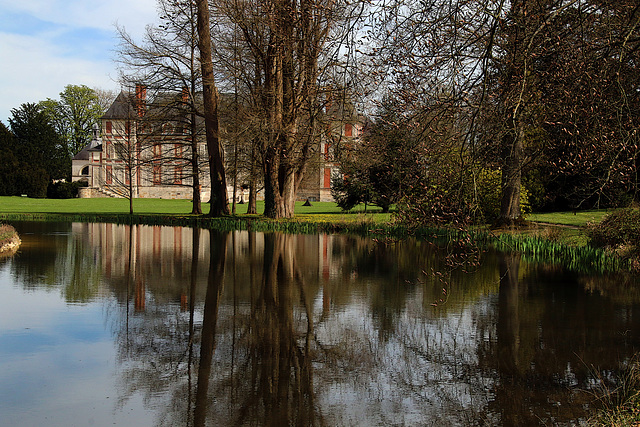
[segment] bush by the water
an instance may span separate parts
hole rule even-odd
[[[638,255],[640,243],[640,208],[626,208],[615,211],[607,216],[598,224],[589,225],[586,229],[586,233],[592,246],[615,249],[625,248],[629,252]]]

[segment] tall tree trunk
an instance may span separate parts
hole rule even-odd
[[[201,200],[200,165],[200,157],[198,149],[197,126],[195,110],[196,107],[195,96],[197,89],[197,77],[193,70],[196,70],[197,43],[193,39],[197,39],[197,22],[194,29],[194,24],[193,20],[194,14],[194,5],[191,1],[189,5],[190,20],[190,33],[193,38],[190,43],[190,70],[192,70],[190,74],[190,93],[187,98],[190,103],[191,114],[190,115],[190,131],[191,137],[190,142],[191,146],[192,180],[192,191],[193,195],[192,202],[192,214],[197,215],[202,215]]]
[[[506,44],[507,54],[504,65],[503,84],[504,119],[508,126],[502,139],[502,165],[501,204],[498,225],[513,225],[520,216],[520,197],[522,170],[524,158],[524,141],[525,137],[523,117],[529,90],[527,79],[527,37],[531,37],[531,27],[534,22],[532,11],[527,9],[527,3],[523,0],[513,0],[509,15],[510,24],[506,30]]]
[[[219,138],[218,105],[218,93],[214,78],[210,26],[210,15],[207,0],[196,0],[197,14],[198,44],[200,52],[203,86],[203,104],[209,160],[211,183],[210,216],[216,216],[229,215],[229,210],[223,156],[223,150]]]
[[[265,163],[265,208],[264,215],[271,218],[292,218],[294,215],[296,188],[295,174],[290,165],[286,163],[286,155],[278,154],[275,150],[271,150],[272,152],[268,154]]]
[[[312,136],[314,128],[313,117],[317,112],[317,94],[318,58],[323,51],[325,42],[335,19],[334,2],[302,0],[296,2],[289,0],[270,0],[261,4],[267,28],[267,37],[259,39],[260,51],[256,58],[260,72],[256,76],[260,95],[256,100],[259,114],[264,114],[265,136],[262,142],[263,168],[265,183],[265,216],[275,218],[293,218],[296,194],[312,151],[311,147],[316,141]]]
[[[255,144],[251,144],[251,162],[249,180],[249,197],[248,201],[247,214],[257,214],[257,181],[258,181],[256,176],[258,167],[257,165]]]
[[[505,136],[506,140],[503,149],[503,161],[501,191],[502,189],[500,216],[499,222],[505,225],[512,225],[521,217],[520,204],[521,181],[522,175],[522,165],[524,158],[524,127],[519,121],[515,120],[514,130]]]
[[[200,157],[198,151],[198,149],[196,115],[192,112],[191,117],[190,129],[191,135],[191,147],[192,155],[191,153],[192,175],[192,191],[193,195],[192,206],[192,214],[197,215],[202,215],[201,202],[200,173]]]

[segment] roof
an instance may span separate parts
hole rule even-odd
[[[132,98],[121,91],[120,93],[106,112],[102,117],[104,119],[120,119],[133,118],[136,113],[132,102]]]
[[[94,134],[92,140],[79,152],[71,160],[90,160],[90,152],[102,151],[102,146],[101,139],[98,132],[98,128],[96,124],[94,124],[93,129]]]
[[[90,157],[89,152],[89,145],[87,145],[71,159],[74,160],[89,160]]]

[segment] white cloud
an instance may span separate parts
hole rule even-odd
[[[16,13],[24,13],[44,21],[75,28],[82,27],[111,30],[116,22],[125,27],[134,34],[141,34],[145,26],[156,21],[157,16],[155,0],[114,0],[107,2],[101,2],[81,0],[58,1],[44,0],[33,0],[16,2],[15,0],[0,0],[0,9]]]
[[[65,47],[51,45],[47,40],[37,37],[16,35],[0,33],[0,55],[6,61],[0,69],[0,119],[5,123],[10,114],[10,109],[19,107],[22,103],[31,102],[36,102],[49,98],[57,99],[59,94],[67,84],[82,84],[92,87],[100,87],[106,89],[114,89],[118,86],[117,81],[117,71],[109,55],[102,61],[85,59],[63,55]]]
[[[136,39],[140,39],[146,26],[157,21],[156,0],[113,0],[109,2],[101,2],[81,0],[56,1],[48,0],[30,0],[26,1],[0,0],[0,14],[20,22],[8,22],[13,29],[4,28],[0,35],[0,56],[4,65],[0,68],[0,120],[6,124],[12,108],[16,108],[26,102],[36,102],[49,98],[57,98],[66,85],[72,84],[116,90],[120,87],[117,82],[118,74],[113,58],[118,41],[115,32],[115,23],[121,26]]]

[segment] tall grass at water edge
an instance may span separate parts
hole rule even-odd
[[[604,273],[618,271],[629,267],[626,263],[606,250],[589,246],[574,246],[559,242],[553,241],[537,236],[526,236],[503,233],[495,236],[479,236],[479,240],[484,240],[488,245],[502,252],[521,252],[528,260],[539,262],[547,262],[563,265],[571,271]]]
[[[605,426],[616,427],[640,425],[640,363],[638,359],[640,357],[637,353],[631,360],[627,362],[624,370],[613,378],[608,374],[592,368],[593,377],[597,380],[597,386],[593,391],[597,402],[602,408],[588,421],[587,426]]]

